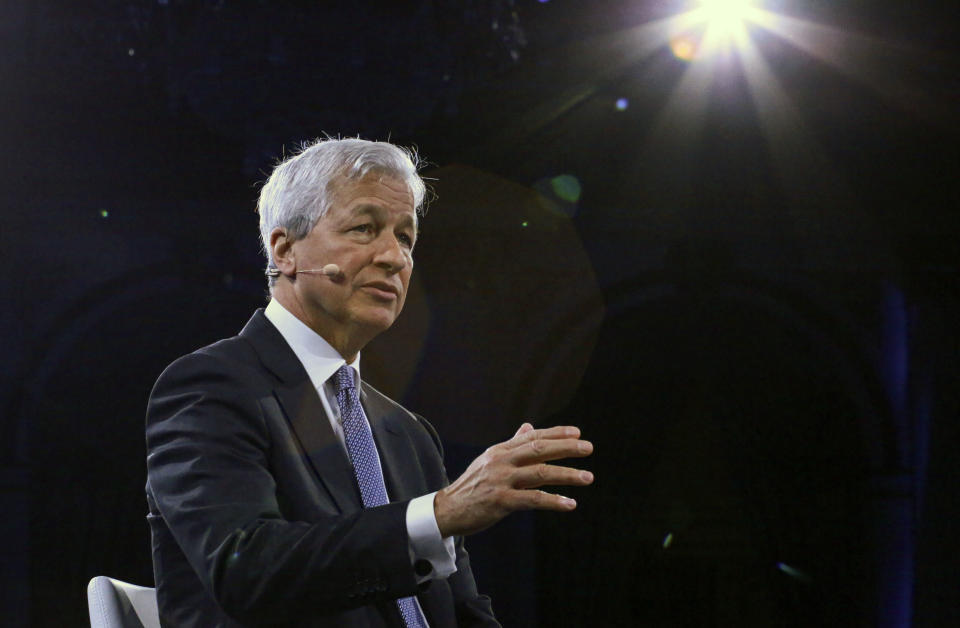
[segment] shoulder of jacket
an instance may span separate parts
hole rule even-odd
[[[422,416],[409,410],[389,397],[382,393],[365,381],[361,383],[364,393],[373,398],[379,403],[387,405],[397,413],[408,418],[412,424],[424,430],[433,442],[442,457],[443,455],[443,447],[438,433],[432,424]]]
[[[166,378],[194,370],[229,373],[235,378],[242,379],[262,373],[259,357],[249,342],[240,336],[234,336],[210,344],[178,358],[166,367],[158,379],[158,383]]]

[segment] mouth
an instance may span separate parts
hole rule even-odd
[[[392,300],[399,297],[399,290],[395,285],[382,281],[374,281],[362,285],[362,289],[373,296],[386,300]]]

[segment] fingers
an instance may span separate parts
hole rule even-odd
[[[593,444],[580,438],[580,430],[573,426],[558,426],[537,430],[530,423],[524,422],[510,440],[492,446],[470,464],[466,470],[453,483],[437,492],[434,501],[434,514],[442,536],[471,534],[487,528],[513,511],[535,509],[539,510],[570,511],[577,507],[573,499],[539,490],[541,486],[587,486],[595,480],[589,471],[545,463],[556,459],[585,457],[593,452]]]
[[[524,422],[515,434],[513,438],[515,438],[527,432],[534,430],[533,425],[527,422]]]
[[[514,488],[522,489],[535,488],[548,485],[557,486],[585,486],[593,483],[594,477],[591,472],[574,468],[543,464],[537,464],[518,469],[514,476],[513,483]]]
[[[567,439],[575,439],[580,436],[580,432],[579,428],[572,426],[558,426],[542,429],[533,429],[531,425],[529,430],[523,429],[529,424],[525,423],[511,439],[503,443],[507,448],[512,449],[523,445],[531,441],[544,440]]]
[[[585,457],[591,454],[594,446],[589,441],[573,439],[556,440],[552,439],[536,439],[531,440],[508,451],[508,459],[518,466],[566,458]]]
[[[509,496],[506,500],[511,511],[524,510],[542,510],[569,511],[576,508],[576,501],[571,498],[538,490],[516,490],[511,492]]]

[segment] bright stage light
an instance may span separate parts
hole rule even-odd
[[[700,4],[708,19],[714,21],[737,20],[741,20],[745,18],[751,7],[755,4],[753,0],[700,0]]]
[[[708,30],[719,39],[728,39],[735,36],[742,28],[744,22],[748,17],[755,4],[754,0],[700,0],[702,15]]]
[[[670,46],[675,56],[687,62],[709,57],[731,47],[742,48],[745,44],[747,33],[746,22],[757,21],[759,12],[758,5],[760,0],[698,0],[695,8],[679,16],[674,25],[675,30],[670,39]]]

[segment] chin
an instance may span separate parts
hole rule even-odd
[[[355,320],[363,326],[377,333],[385,331],[391,327],[397,318],[396,314],[392,312],[385,312],[381,311],[376,313],[365,313],[364,315],[358,316]]]

